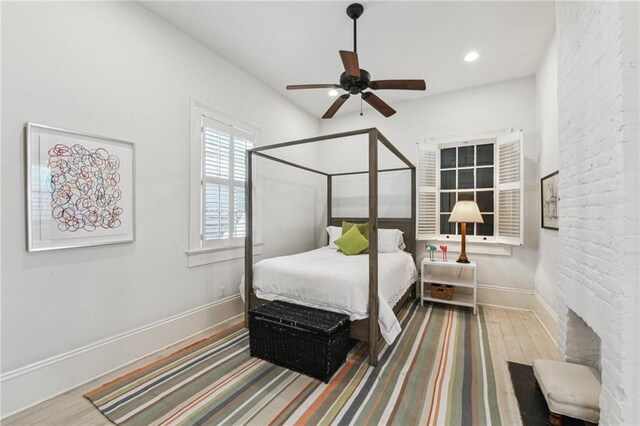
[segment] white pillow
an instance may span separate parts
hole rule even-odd
[[[404,243],[403,236],[403,232],[399,230],[398,231],[398,247],[400,251],[404,251],[406,247],[406,244]]]
[[[328,248],[336,249],[337,251],[338,247],[334,244],[334,241],[340,238],[342,234],[342,229],[341,227],[331,226],[327,226],[326,230],[329,236],[329,241]]]
[[[404,244],[402,234],[402,232],[397,229],[378,229],[378,249],[379,253],[386,253],[399,251],[404,249]]]

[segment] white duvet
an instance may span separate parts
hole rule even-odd
[[[324,247],[307,252],[263,260],[254,265],[253,274],[253,287],[256,294],[261,299],[286,301],[298,304],[348,314],[351,320],[368,318],[368,255],[347,256],[333,248]],[[393,311],[393,307],[410,286],[417,279],[417,271],[411,254],[399,251],[392,253],[378,253],[379,321],[382,336],[390,345],[401,331],[401,327]],[[245,297],[242,283],[239,292]]]

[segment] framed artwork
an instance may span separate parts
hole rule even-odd
[[[541,179],[541,227],[545,229],[558,230],[559,228],[558,213],[558,170]]]
[[[28,252],[131,242],[135,240],[135,169],[134,145],[128,142],[70,131],[28,122],[25,127],[26,151],[27,248]]]

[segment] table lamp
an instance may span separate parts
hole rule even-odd
[[[461,252],[457,262],[462,263],[470,263],[466,255],[466,223],[484,223],[478,207],[475,201],[458,201],[455,205],[448,222],[455,222],[461,224]]]

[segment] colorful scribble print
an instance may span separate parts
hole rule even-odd
[[[67,146],[63,144],[57,144],[48,151],[49,157],[48,166],[51,171],[51,183],[50,181],[52,215],[56,222],[59,230],[65,232],[76,232],[81,230],[92,232],[100,228],[109,230],[117,228],[122,225],[121,218],[124,210],[117,204],[123,196],[119,188],[120,176],[119,172],[120,162],[119,158],[102,148],[94,149],[88,149],[78,144]]]

